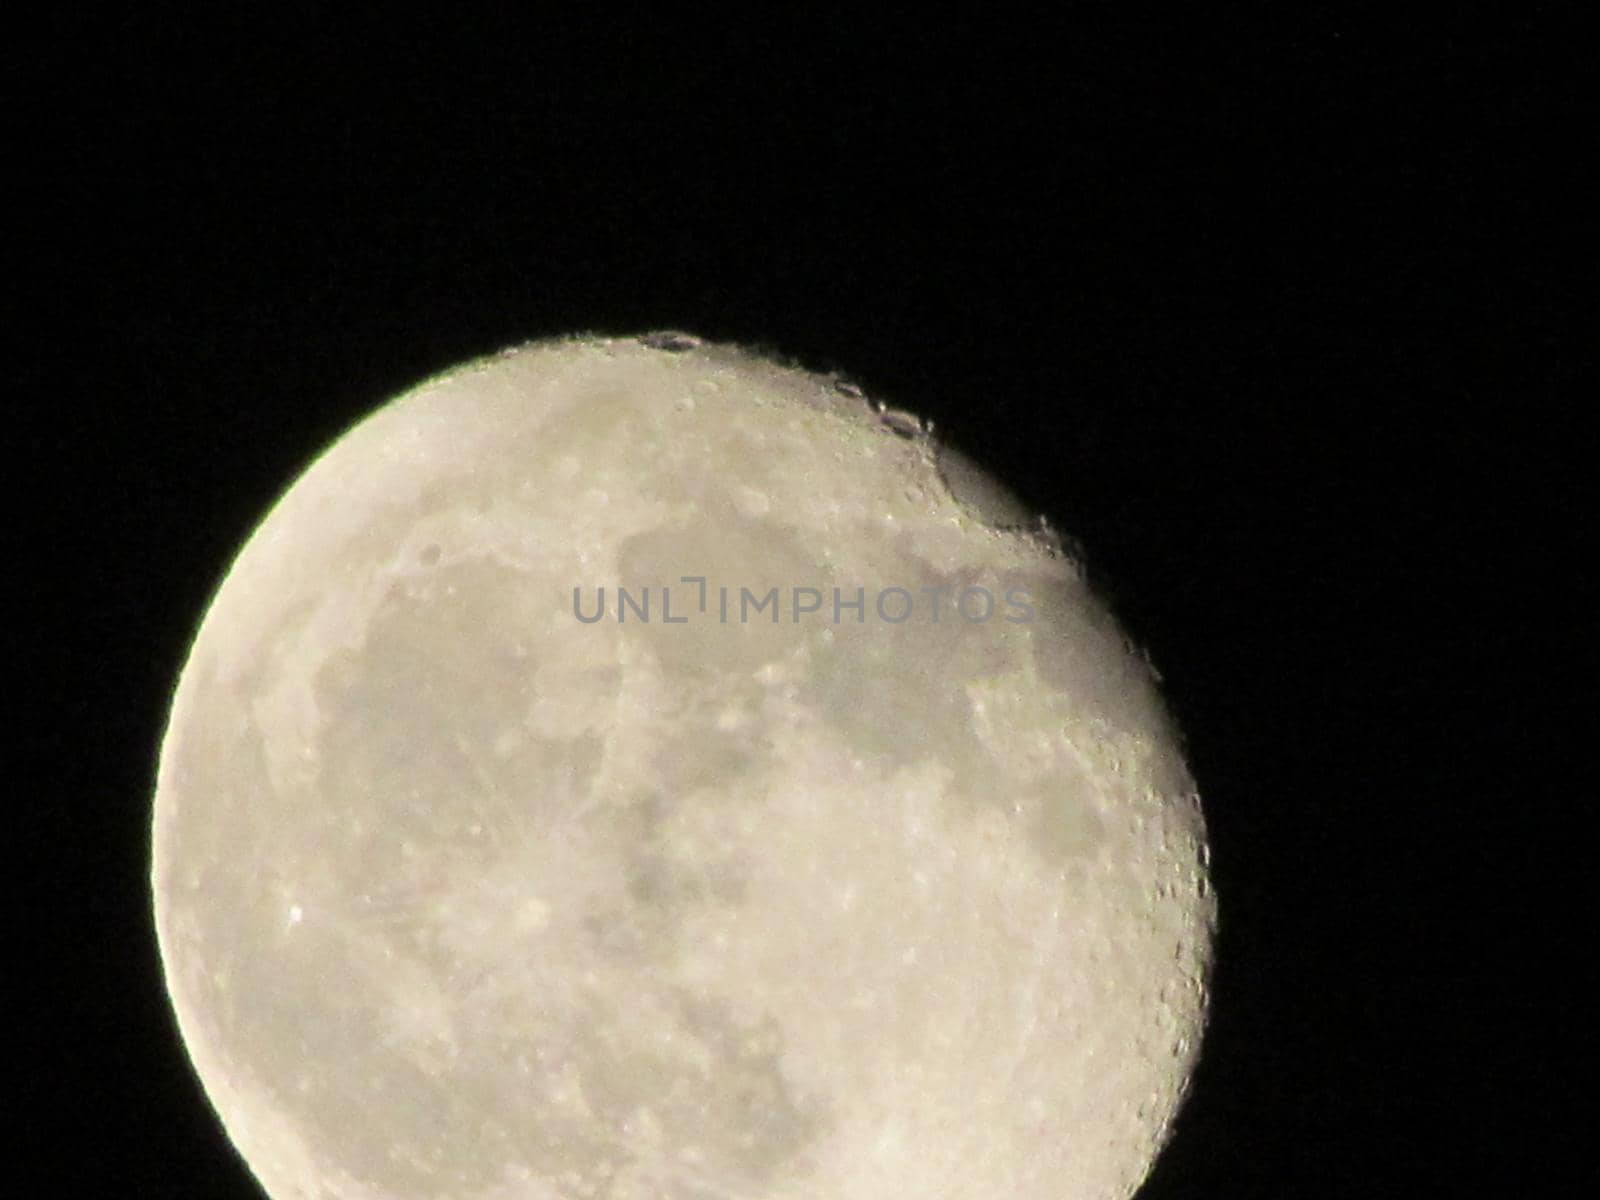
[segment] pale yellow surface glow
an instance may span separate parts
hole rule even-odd
[[[153,896],[168,985],[189,1055],[231,1138],[273,1200],[1091,1200],[1130,1196],[1158,1151],[1197,1052],[1215,908],[1196,793],[1146,667],[1048,538],[1015,529],[1016,503],[971,465],[834,381],[690,338],[543,342],[459,368],[390,403],[337,442],[287,491],[240,552],[204,619],[179,683],[161,756],[154,816]],[[692,611],[687,574],[738,587],[1025,589],[1037,612],[1032,622],[802,620],[577,622],[572,590],[672,585],[675,609]]]

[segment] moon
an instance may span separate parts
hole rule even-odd
[[[679,333],[544,340],[459,367],[386,404],[335,442],[289,488],[243,545],[208,607],[178,681],[159,760],[153,809],[152,896],[166,983],[184,1047],[230,1139],[272,1200],[1094,1200],[1131,1195],[1148,1172],[1184,1094],[1205,1022],[1215,912],[1200,799],[1154,677],[1048,528],[914,416],[873,401],[848,381]]]

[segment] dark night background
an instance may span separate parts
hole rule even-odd
[[[1205,798],[1222,912],[1212,1020],[1191,1099],[1142,1199],[1458,1195],[1462,1182],[1517,1177],[1516,1195],[1568,1195],[1557,1153],[1582,1148],[1554,1119],[1578,1095],[1542,1047],[1591,1048],[1592,940],[1551,891],[1588,869],[1573,821],[1594,803],[1593,770],[1548,783],[1593,670],[1590,562],[1576,553],[1587,464],[1577,405],[1583,215],[1578,84],[1594,68],[1563,8],[1530,3],[1467,27],[1373,5],[1257,5],[1142,18],[1123,5],[1061,5],[1027,21],[807,13],[727,27],[684,14],[637,21],[539,9],[494,19],[441,8],[429,21],[337,16],[332,6],[286,3],[254,18],[240,8],[127,7],[59,16],[6,49],[16,326],[42,316],[51,329],[10,360],[18,528],[39,545],[14,554],[11,586],[41,608],[7,656],[49,727],[25,742],[39,780],[17,797],[30,898],[16,902],[13,945],[46,963],[37,1062],[23,1069],[49,1194],[238,1199],[256,1195],[189,1072],[160,983],[146,894],[148,805],[167,698],[212,586],[261,513],[328,439],[400,389],[457,361],[549,333],[682,328],[848,372],[874,394],[929,417],[1085,547],[1092,575],[1163,673]],[[1574,973],[1562,994],[1526,986],[1545,962]]]

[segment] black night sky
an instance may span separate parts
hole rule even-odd
[[[13,946],[46,977],[21,1071],[45,1185],[29,1193],[236,1200],[258,1196],[191,1075],[161,989],[147,896],[149,798],[167,698],[211,588],[264,509],[328,440],[398,390],[461,360],[546,334],[684,329],[846,372],[992,466],[1086,551],[1091,576],[1163,674],[1205,801],[1222,915],[1211,1024],[1191,1099],[1141,1200],[1459,1195],[1472,1180],[1521,1178],[1512,1195],[1569,1195],[1555,1164],[1579,1143],[1542,1117],[1570,1103],[1542,1043],[1589,1044],[1590,937],[1562,924],[1550,891],[1588,870],[1573,823],[1594,802],[1592,770],[1547,782],[1593,675],[1592,561],[1577,554],[1588,463],[1577,403],[1581,211],[1578,80],[1594,72],[1556,6],[1525,4],[1497,23],[1443,25],[1371,5],[1188,6],[1154,17],[1113,5],[1059,5],[1029,20],[815,12],[723,25],[685,14],[633,19],[591,7],[486,16],[443,6],[423,21],[290,2],[267,11],[153,5],[57,15],[8,49],[14,324],[49,326],[13,353],[14,590],[39,607],[6,656],[42,730],[18,739],[24,758]],[[1589,983],[1535,998],[1532,973],[1553,962]]]

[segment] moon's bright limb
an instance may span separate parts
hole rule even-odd
[[[153,896],[168,986],[188,1052],[231,1137],[273,1200],[1085,1200],[1130,1195],[1158,1150],[1197,1051],[1214,915],[1199,802],[1147,670],[1064,558],[980,472],[850,386],[679,335],[537,343],[434,379],[366,419],[314,463],[249,538],[208,610],[178,684],[160,763],[154,818]],[[780,609],[739,614],[738,596],[772,589]],[[616,616],[619,586],[654,606]]]

